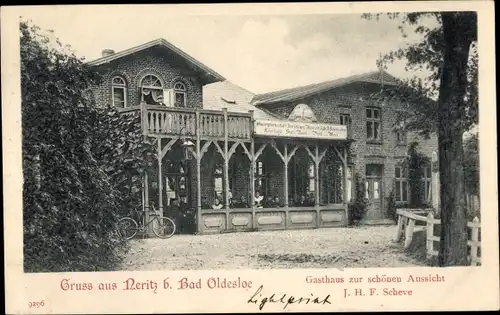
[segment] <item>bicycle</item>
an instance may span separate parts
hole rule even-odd
[[[120,236],[125,239],[129,240],[136,236],[138,232],[145,233],[148,226],[156,221],[158,223],[153,225],[152,229],[154,234],[158,237],[163,239],[167,239],[171,237],[175,234],[176,230],[176,224],[171,218],[160,215],[159,211],[155,208],[153,203],[152,208],[154,213],[150,216],[152,217],[146,225],[145,220],[145,212],[140,213],[135,207],[133,211],[141,218],[139,223],[131,217],[124,217],[118,220],[117,225],[117,230]]]

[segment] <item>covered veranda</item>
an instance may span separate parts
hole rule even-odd
[[[351,173],[348,166],[348,149],[350,141],[347,136],[347,126],[341,125],[283,120],[254,120],[252,111],[246,114],[196,109],[176,109],[141,106],[144,136],[157,138],[157,165],[144,174],[144,207],[147,215],[151,214],[150,204],[155,203],[161,214],[170,215],[174,207],[193,214],[193,233],[218,233],[238,231],[289,229],[345,226],[347,222],[347,202],[350,198],[351,182]]]
[[[208,201],[199,212],[202,218],[198,222],[198,231],[202,233],[216,233],[231,231],[288,229],[343,226],[347,224],[347,202],[350,197],[351,178],[347,163],[348,141],[315,140],[313,145],[311,140],[300,140],[287,138],[265,137],[255,137],[248,148],[242,143],[244,154],[234,154],[228,164],[231,169],[239,168],[237,177],[230,176],[222,183],[220,192],[214,191],[214,198],[223,199],[220,209],[211,207]],[[247,172],[248,176],[241,176]]]

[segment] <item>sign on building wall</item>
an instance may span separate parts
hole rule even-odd
[[[255,120],[254,127],[255,135],[265,136],[280,137],[302,138],[315,139],[328,139],[332,140],[347,139],[347,127],[343,125],[339,125],[318,123],[310,123],[276,120]]]

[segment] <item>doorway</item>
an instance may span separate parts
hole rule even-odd
[[[367,210],[365,218],[367,220],[377,220],[382,219],[383,195],[382,182],[383,168],[383,164],[366,164],[366,173],[365,192],[368,203]]]
[[[164,177],[164,195],[163,193],[165,214],[173,219],[177,226],[177,233],[193,233],[196,225],[195,218],[196,212],[192,205],[192,194],[189,162],[184,160],[179,161],[168,161],[166,167]]]
[[[164,198],[164,205],[168,207],[176,200],[182,205],[187,208],[191,208],[192,199],[191,196],[191,184],[189,171],[189,167],[185,161],[168,161],[164,178],[164,185],[165,189]]]

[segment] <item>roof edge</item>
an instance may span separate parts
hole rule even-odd
[[[332,80],[324,81],[306,85],[299,86],[292,88],[268,92],[260,94],[263,95],[270,93],[277,93],[281,91],[285,94],[287,90],[290,90],[288,95],[284,94],[280,95],[273,95],[263,99],[255,100],[259,95],[255,94],[251,102],[255,106],[259,106],[278,103],[282,101],[281,98],[286,97],[290,98],[292,100],[299,98],[309,97],[309,96],[357,82],[366,82],[368,83],[383,84],[379,81],[365,78],[380,71],[372,71],[365,73],[357,74],[349,77],[345,77]],[[385,71],[382,72],[389,77],[396,81],[399,80]],[[310,91],[305,92],[300,90],[302,88],[306,88],[310,85]],[[384,82],[384,84],[395,86],[398,84],[391,82]],[[346,80],[337,85],[333,85],[338,80]],[[327,84],[329,83],[333,84],[331,86]]]
[[[187,61],[200,69],[209,75],[216,79],[216,80],[210,83],[226,81],[226,78],[188,54],[179,48],[169,42],[163,38],[160,38],[119,52],[117,52],[108,56],[101,57],[97,59],[90,61],[84,63],[90,66],[99,66],[110,62],[130,55],[155,46],[162,46],[172,51]]]

